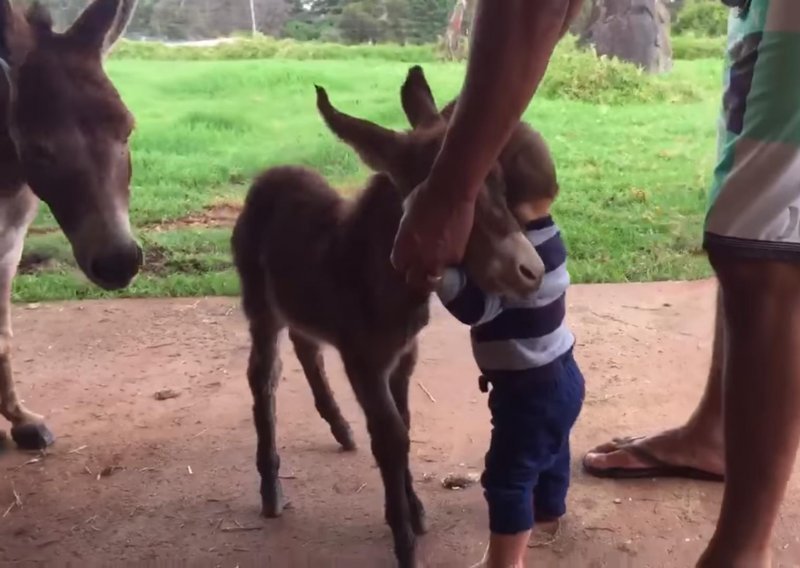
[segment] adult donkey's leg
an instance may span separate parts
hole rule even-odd
[[[400,357],[390,377],[390,387],[393,398],[402,417],[407,430],[410,430],[409,389],[410,379],[415,368],[418,357],[418,347],[415,339],[409,350]],[[405,487],[410,509],[412,528],[417,535],[421,535],[427,532],[424,507],[413,487],[413,477],[410,471],[410,467],[406,467]]]
[[[411,523],[409,502],[406,492],[406,472],[408,468],[409,438],[407,428],[390,392],[388,363],[383,361],[377,361],[370,346],[361,344],[350,350],[342,350],[341,354],[349,379],[364,412],[371,441],[371,447],[382,476],[385,492],[385,518],[393,534],[395,552],[400,568],[416,568],[416,539]]]
[[[3,232],[0,236],[0,413],[12,423],[11,434],[13,439],[21,449],[32,450],[41,449],[53,443],[54,437],[45,424],[43,417],[26,409],[19,399],[15,389],[11,364],[12,339],[11,312],[11,294],[12,284],[22,253],[26,231],[37,210],[37,202],[26,188],[12,197],[0,200],[0,205],[4,218]]]
[[[290,329],[289,335],[295,350],[313,394],[316,409],[324,420],[329,424],[333,436],[345,451],[354,451],[356,447],[350,426],[344,418],[330,388],[319,343]]]

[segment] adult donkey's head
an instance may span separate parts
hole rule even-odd
[[[2,118],[7,143],[14,149],[18,182],[26,182],[37,196],[48,205],[70,242],[78,265],[93,282],[106,289],[118,289],[127,286],[138,271],[142,261],[142,252],[132,235],[128,216],[131,167],[128,140],[134,125],[133,118],[103,69],[103,58],[113,44],[120,38],[132,15],[137,0],[93,0],[70,28],[62,33],[54,32],[49,11],[35,3],[24,13],[12,7],[9,0],[0,0],[0,54],[5,72],[0,75],[0,104],[8,110]],[[16,188],[4,187],[3,192]]]

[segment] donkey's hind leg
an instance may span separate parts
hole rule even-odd
[[[28,219],[20,219],[21,226],[12,231],[6,232],[0,239],[0,413],[12,423],[11,436],[20,449],[31,450],[43,449],[54,442],[54,436],[45,424],[43,417],[28,410],[20,401],[15,390],[11,362],[12,341],[11,310],[11,287],[22,252]],[[30,204],[32,208],[28,215],[31,219],[36,210],[34,200]],[[22,199],[26,197],[24,190],[18,197]]]
[[[415,368],[418,356],[418,349],[416,339],[410,347],[398,360],[390,378],[390,387],[393,398],[402,417],[407,430],[410,430],[410,413],[408,400],[410,379]],[[412,528],[417,535],[422,535],[427,532],[425,508],[413,488],[413,476],[407,466],[405,474],[405,488],[409,504]]]
[[[262,515],[272,518],[280,516],[283,510],[289,504],[285,501],[279,477],[280,457],[277,452],[276,437],[276,392],[281,376],[282,365],[278,353],[278,335],[282,327],[269,312],[249,315],[252,343],[247,372],[249,385],[254,399],[253,410],[254,421],[257,435],[257,467],[261,477],[260,491],[262,499]]]
[[[320,415],[329,425],[333,435],[344,451],[352,451],[356,449],[351,428],[342,415],[339,407],[330,388],[328,378],[325,370],[323,357],[320,344],[316,341],[290,329],[289,335],[295,350],[313,394],[316,409]]]

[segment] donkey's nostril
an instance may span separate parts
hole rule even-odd
[[[532,281],[536,281],[538,279],[532,270],[528,267],[524,265],[519,265],[519,272],[526,278]]]

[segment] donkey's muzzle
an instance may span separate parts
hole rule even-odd
[[[103,254],[92,261],[90,267],[91,272],[90,277],[101,287],[108,290],[116,290],[126,287],[138,273],[143,261],[143,252],[141,248],[134,240],[130,243]]]

